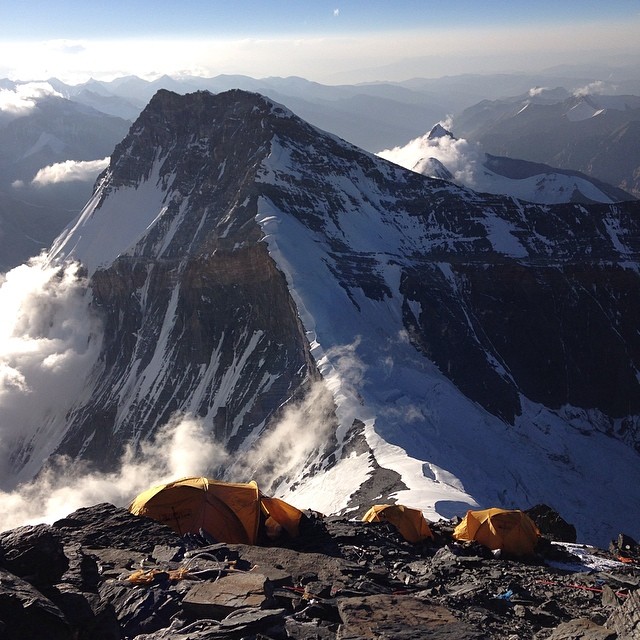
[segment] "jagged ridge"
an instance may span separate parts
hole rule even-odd
[[[574,520],[583,526],[589,515],[574,497],[592,463],[594,447],[617,459],[612,481],[637,472],[637,455],[612,437],[638,444],[640,342],[638,336],[638,205],[542,207],[479,194],[403,170],[311,127],[283,108],[255,94],[240,92],[179,96],[163,90],[156,95],[117,150],[92,199],[76,224],[55,243],[52,256],[82,259],[91,273],[95,307],[105,322],[105,345],[89,401],[73,409],[61,451],[112,465],[126,442],[148,437],[175,411],[193,411],[232,449],[248,447],[280,409],[320,372],[333,384],[338,428],[327,430],[324,454],[339,454],[354,419],[362,419],[369,459],[341,489],[342,503],[369,477],[372,463],[397,472],[426,511],[450,515],[476,501],[505,504],[542,501],[549,483],[567,482],[560,507],[584,512]],[[345,396],[345,374],[331,348],[347,344],[366,373]],[[415,462],[429,491],[416,494],[415,478],[391,460],[385,441],[401,447]],[[313,456],[285,481],[303,489]],[[608,507],[607,523],[622,513],[635,493]],[[606,504],[603,486],[595,503]]]

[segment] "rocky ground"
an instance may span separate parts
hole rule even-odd
[[[536,515],[544,533],[534,557],[526,560],[502,557],[474,543],[457,543],[450,538],[455,522],[444,521],[433,525],[435,539],[415,546],[404,541],[391,525],[312,517],[305,520],[301,537],[278,548],[211,543],[202,536],[181,537],[162,525],[105,503],[76,511],[55,524],[23,527],[0,534],[0,639],[89,640],[204,640],[225,638],[265,640],[298,639],[348,640],[381,639],[405,640],[431,638],[445,640],[498,639],[607,640],[640,638],[640,549],[633,539],[622,535],[605,551],[576,545],[566,548],[550,542],[549,537],[570,537],[571,531],[545,529],[544,512]]]

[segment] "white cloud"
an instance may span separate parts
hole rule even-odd
[[[25,463],[39,465],[38,454],[47,455],[55,445],[60,426],[54,416],[64,416],[74,398],[79,395],[96,360],[101,342],[101,325],[90,311],[85,279],[81,276],[79,264],[74,263],[61,268],[46,265],[42,257],[7,272],[0,282],[0,416],[0,487],[6,488],[16,481],[16,475]]]
[[[338,17],[340,13],[340,9],[338,8],[337,8],[333,10],[333,15],[336,17]]]
[[[484,156],[478,144],[471,143],[464,139],[457,139],[447,136],[443,136],[429,139],[429,132],[424,135],[412,140],[403,146],[380,151],[377,155],[409,169],[422,173],[422,165],[431,158],[438,160],[452,175],[456,183],[473,188],[476,183],[476,173]],[[451,127],[451,119],[440,123],[445,128]]]
[[[31,82],[17,85],[14,90],[8,89],[0,89],[0,111],[16,115],[23,113],[32,109],[36,104],[38,99],[48,96],[56,96],[61,97],[61,95],[53,89],[49,83],[43,82]]]
[[[146,443],[137,451],[133,446],[128,447],[121,459],[118,469],[110,473],[92,471],[86,464],[60,457],[36,479],[22,485],[13,491],[0,492],[0,531],[30,523],[51,522],[64,517],[76,509],[102,502],[106,502],[125,507],[139,493],[152,486],[187,476],[209,475],[212,468],[224,464],[227,455],[210,437],[201,421],[190,415],[176,415],[166,426],[159,431],[155,439]]]
[[[583,97],[589,95],[602,94],[606,92],[608,88],[608,86],[605,82],[598,80],[584,86],[574,91],[574,96],[579,97]]]
[[[79,161],[69,160],[47,166],[39,170],[33,179],[32,184],[38,186],[43,186],[56,183],[78,181],[90,181],[95,180],[99,173],[108,166],[110,158],[107,157],[102,159],[90,161]]]
[[[282,480],[296,478],[304,465],[329,443],[335,418],[333,396],[323,381],[318,381],[313,384],[303,399],[286,407],[277,421],[254,442],[233,467],[233,475],[256,479],[264,493],[274,492]]]

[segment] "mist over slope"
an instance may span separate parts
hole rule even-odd
[[[470,506],[527,506],[546,501],[577,525],[581,536],[600,542],[622,530],[637,532],[639,389],[639,204],[541,206],[485,195],[407,171],[314,128],[270,100],[244,92],[177,94],[160,90],[112,154],[110,163],[81,215],[56,242],[48,258],[50,266],[77,259],[87,271],[91,313],[100,325],[100,352],[79,393],[69,394],[67,410],[51,414],[56,436],[44,435],[36,418],[26,421],[22,437],[3,459],[7,489],[32,477],[53,453],[90,464],[104,474],[118,472],[126,452],[153,440],[167,423],[192,415],[200,426],[197,437],[216,449],[203,472],[240,482],[256,476],[269,491],[301,506],[331,513],[390,498],[421,508],[432,518],[462,513]]]
[[[380,151],[377,155],[424,175],[452,181],[480,192],[506,195],[538,204],[582,203],[609,203],[636,199],[631,194],[576,171],[557,169],[547,165],[514,158],[490,155],[484,152],[480,143],[471,143],[465,139],[458,139],[441,124],[437,124],[426,134],[410,141],[406,145]]]

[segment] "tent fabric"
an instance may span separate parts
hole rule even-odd
[[[460,524],[454,530],[453,537],[458,540],[475,540],[493,550],[500,549],[507,553],[518,556],[532,555],[540,534],[539,530],[531,518],[521,510],[506,510],[498,508],[474,511],[470,509]]]
[[[297,537],[302,512],[281,500],[264,496],[254,481],[247,483],[226,483],[203,477],[190,477],[153,487],[139,494],[129,505],[129,511],[135,515],[145,516],[166,524],[179,534],[198,533],[201,528],[220,542],[247,544],[256,544],[259,538],[261,523],[269,516],[292,537]]]
[[[366,522],[388,522],[394,525],[399,532],[407,542],[417,543],[429,538],[433,538],[433,534],[421,511],[413,508],[397,504],[382,504],[372,506],[361,519]]]

